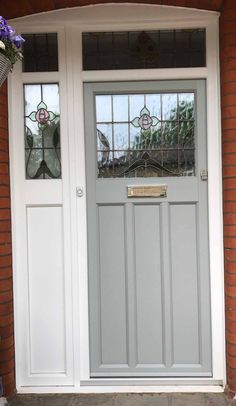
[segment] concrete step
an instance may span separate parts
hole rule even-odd
[[[236,405],[235,401],[228,398],[225,394],[211,393],[196,393],[180,394],[176,393],[172,394],[166,394],[92,394],[84,395],[85,394],[68,395],[16,395],[9,399],[8,400],[8,405],[13,406],[221,406]]]

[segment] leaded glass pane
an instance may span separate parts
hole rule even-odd
[[[60,137],[60,118],[59,95],[59,84],[28,84],[24,86],[25,112],[24,122],[25,124],[25,167],[27,179],[52,179],[61,178],[61,160]]]
[[[24,56],[23,63],[23,72],[37,72],[58,71],[58,48],[57,33],[38,33],[36,34],[23,34],[25,41],[23,47],[23,52]]]
[[[153,177],[176,176],[195,176],[195,152],[194,141],[195,119],[194,105],[195,97],[194,92],[181,92],[170,93],[141,94],[95,95],[98,173],[98,177]],[[108,112],[102,111],[102,102],[108,108]]]
[[[206,52],[205,29],[184,29],[180,30],[133,31],[117,32],[90,32],[82,34],[83,54],[83,70],[99,70],[132,69],[165,68],[190,67],[201,67],[206,66]]]

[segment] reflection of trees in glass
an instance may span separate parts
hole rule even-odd
[[[60,142],[60,119],[59,114],[56,114],[56,118],[52,121],[47,123],[45,127],[39,131],[41,134],[41,141],[39,146],[39,140],[37,135],[37,141],[34,140],[34,135],[28,126],[25,127],[26,147],[27,152],[26,166],[26,170],[27,178],[39,178],[43,177],[56,178],[60,178],[61,174]]]
[[[132,147],[130,148],[137,150],[149,149],[150,150],[163,147],[170,148],[176,148],[181,147],[183,148],[188,146],[193,147],[194,135],[194,107],[192,102],[186,101],[180,101],[177,113],[175,108],[171,111],[170,115],[170,119],[167,121],[163,121],[157,125],[154,129],[142,130],[140,132],[136,137]]]
[[[60,121],[59,110],[59,85],[55,83],[50,84],[39,83],[41,84],[34,84],[24,85],[25,113],[24,119],[25,121],[25,147],[26,169],[26,177],[32,179],[41,178],[39,179],[56,178],[61,178],[60,147],[60,134],[59,125]]]
[[[173,108],[168,115],[168,120],[159,120],[158,118],[149,116],[149,110],[145,107],[140,113],[140,117],[136,117],[129,124],[137,128],[137,133],[132,142],[129,149],[122,151],[113,151],[108,142],[104,142],[106,136],[100,132],[97,135],[100,142],[100,149],[98,157],[98,163],[99,177],[114,177],[121,176],[130,177],[171,176],[194,175],[194,101],[187,98],[180,100],[179,96],[178,108]]]
[[[132,151],[139,151],[138,158],[142,157],[145,150],[145,155],[158,162],[163,168],[163,170],[172,170],[176,175],[191,174],[193,173],[194,165],[194,107],[193,102],[186,100],[179,101],[178,109],[174,108],[171,111],[169,120],[160,122],[153,128],[150,128],[146,130],[142,129],[136,136],[133,144],[131,147],[130,158],[137,159],[137,152],[133,153]]]

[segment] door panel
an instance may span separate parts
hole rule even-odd
[[[198,286],[198,272],[197,249],[198,245],[197,238],[197,226],[196,221],[197,211],[196,204],[188,203],[190,204],[171,204],[169,208],[170,224],[171,269],[172,289],[172,316],[173,324],[172,328],[173,340],[173,364],[179,364],[200,363],[199,342],[199,337],[200,333],[198,319]],[[181,329],[179,324],[181,319]]]
[[[137,310],[136,309],[137,350],[137,363],[141,365],[144,364],[163,364],[163,317],[162,294],[161,256],[161,240],[160,217],[160,205],[153,205],[133,204],[134,226],[135,267],[136,302]],[[145,229],[145,236],[143,233]]]
[[[101,296],[100,300],[101,308],[101,359],[103,364],[120,363],[127,364],[127,346],[126,339],[127,331],[126,326],[127,322],[126,317],[126,287],[125,260],[126,256],[125,233],[125,219],[124,206],[120,205],[109,206],[101,205],[98,209],[100,253],[100,292]],[[110,342],[114,342],[111,347]],[[114,354],[114,348],[116,349]]]
[[[84,88],[88,222],[89,305],[90,349],[90,377],[126,377],[211,376],[211,335],[208,245],[207,182],[200,179],[200,171],[207,168],[206,148],[205,81],[185,81],[116,83],[87,83]],[[167,197],[153,198],[147,197],[135,198],[127,196],[127,187],[134,185],[163,185],[167,186]],[[169,94],[176,95],[177,113],[171,106],[166,109],[157,100],[168,100]],[[188,121],[189,113],[182,103],[182,97],[194,101],[194,118]],[[190,130],[191,136],[190,144],[183,145],[182,140],[187,138]],[[173,127],[169,120],[175,121],[174,135],[168,135]],[[118,148],[123,148],[122,154],[117,154]],[[132,133],[135,141],[131,143]],[[120,134],[117,142],[117,130]],[[144,102],[146,110],[142,107]]]

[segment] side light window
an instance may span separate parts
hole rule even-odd
[[[24,118],[25,130],[25,167],[26,179],[56,179],[61,178],[61,159],[60,136],[60,118],[59,95],[59,84],[55,83],[43,84],[24,84],[24,94],[25,114]]]

